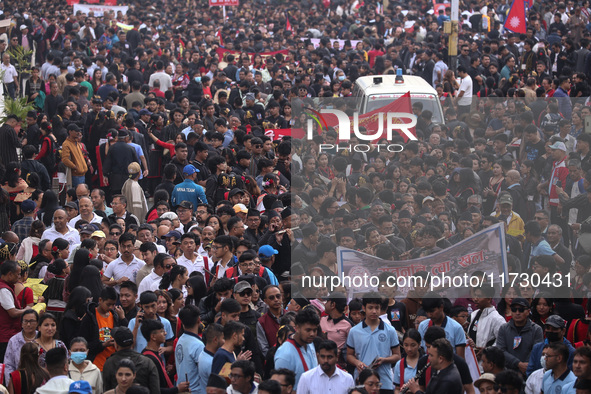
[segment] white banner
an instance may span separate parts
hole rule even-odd
[[[75,15],[79,10],[84,14],[88,15],[92,11],[95,16],[99,17],[103,16],[106,11],[112,11],[116,13],[120,11],[125,15],[127,13],[129,6],[111,6],[103,5],[73,4],[73,11]]]
[[[301,38],[302,41],[306,41],[309,40],[313,44],[314,48],[318,48],[320,41],[320,39],[314,38],[310,39],[306,38]],[[332,47],[334,47],[334,42],[338,41],[340,46],[338,48],[343,49],[345,45],[346,40],[334,39],[330,39]],[[357,40],[350,40],[352,47],[355,48],[357,44],[358,43],[362,41]]]

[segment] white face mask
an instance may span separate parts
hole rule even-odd
[[[542,355],[540,359],[540,362],[543,369],[545,370],[547,369],[546,366],[546,356],[544,355]]]

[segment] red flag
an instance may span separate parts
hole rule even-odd
[[[521,34],[526,34],[526,21],[525,4],[524,0],[514,0],[505,21],[504,28],[513,32]]]
[[[222,48],[224,45],[222,37],[221,30],[218,30],[215,35],[215,36],[219,38],[219,44]]]
[[[290,23],[289,18],[286,14],[286,31],[294,32],[293,31],[293,29]]]
[[[359,126],[363,126],[368,130],[377,130],[379,126],[378,123],[378,114],[382,113],[386,114],[392,112],[412,114],[411,94],[410,91],[385,106],[365,114],[359,117]],[[384,132],[380,137],[375,139],[372,143],[376,143],[381,139],[387,137],[385,123],[383,127]],[[399,119],[397,123],[409,123],[409,119]],[[414,127],[408,130],[416,137],[416,131]],[[406,143],[408,141],[408,137],[402,132],[401,135]],[[384,116],[384,123],[387,122],[385,114]]]
[[[386,114],[393,112],[399,113],[412,114],[411,94],[410,91],[382,107],[365,114],[359,116],[358,121],[358,126],[367,128],[365,129],[374,133],[379,129],[379,114],[382,112],[384,125],[382,127],[383,133],[372,141],[372,143],[376,143],[381,139],[387,137],[387,118]],[[324,128],[333,127],[338,128],[338,120],[336,116],[328,114],[323,114],[323,118],[326,123]],[[408,118],[396,119],[396,117],[392,123],[399,124],[410,123]],[[400,131],[400,134],[406,143],[409,139],[406,134]],[[416,131],[414,127],[408,129],[416,138]],[[353,125],[353,118],[350,116],[350,124]]]

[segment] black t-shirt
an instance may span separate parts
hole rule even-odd
[[[545,153],[545,144],[543,140],[541,140],[534,144],[527,142],[525,148],[526,155],[526,159],[535,162],[536,168],[540,168],[538,166],[544,164],[537,160]]]
[[[462,381],[462,385],[469,384],[473,382],[470,372],[470,370],[465,360],[454,352],[453,356],[453,360],[459,372]],[[417,371],[421,370],[428,362],[428,354],[419,359],[417,366]],[[426,387],[427,386],[425,376],[426,378],[426,371],[419,380],[419,384]],[[436,369],[431,368],[431,377]]]
[[[388,306],[387,311],[387,317],[391,324],[397,331],[401,332],[405,331],[408,327],[407,326],[407,313],[405,304],[397,301],[394,305]]]

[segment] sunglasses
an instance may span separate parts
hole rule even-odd
[[[166,269],[171,269],[173,265],[169,264],[168,264],[164,266]]]
[[[495,385],[494,386],[494,390],[498,392],[499,390],[503,393],[506,393],[508,390],[508,388],[503,386]]]
[[[253,146],[256,148],[260,148],[263,146],[261,144],[257,144]]]
[[[523,313],[526,309],[527,308],[521,307],[517,307],[511,306],[511,310],[512,312],[516,312]]]
[[[267,296],[267,299],[272,300],[270,301],[275,300],[279,300],[281,299],[281,295],[280,294],[278,295],[271,295]]]
[[[253,293],[253,291],[251,290],[245,290],[245,291],[238,293],[241,297],[251,296]]]
[[[110,232],[109,234],[112,236],[120,236],[121,234],[121,232]]]

